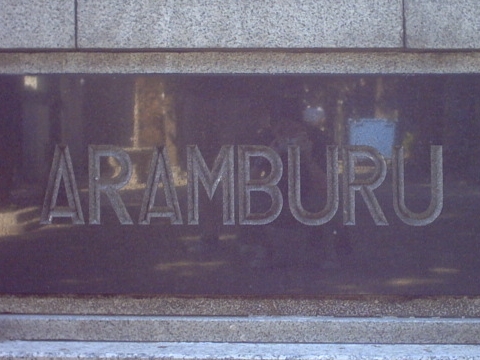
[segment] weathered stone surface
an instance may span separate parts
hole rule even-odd
[[[366,296],[349,299],[341,298],[334,296],[321,299],[294,299],[210,298],[157,297],[136,298],[121,296],[106,297],[44,296],[19,296],[5,295],[0,297],[0,313],[11,314],[30,314],[93,315],[134,315],[143,316],[147,315],[168,316],[303,316],[373,317],[387,316],[392,317],[453,317],[476,318],[480,317],[480,299],[476,298],[458,297],[420,298],[412,299],[401,297],[386,297]]]
[[[0,44],[0,48],[18,49],[19,48],[45,48],[49,49],[70,48],[75,48],[75,8],[73,0],[59,1],[61,0],[52,1],[6,0],[0,0]]]
[[[193,359],[239,359],[246,360],[262,358],[267,360],[280,359],[324,360],[347,359],[380,359],[384,360],[393,359],[417,360],[442,359],[471,360],[480,359],[478,346],[472,345],[413,345],[317,344],[263,344],[241,343],[236,344],[216,343],[147,343],[125,342],[110,343],[104,342],[25,342],[18,341],[1,343],[0,359],[27,359],[31,358],[52,359],[70,359],[74,358],[91,359]]]
[[[143,341],[156,342],[160,341],[183,342],[248,342],[271,343],[366,343],[377,344],[381,343],[412,344],[479,344],[480,323],[479,319],[413,319],[377,318],[292,317],[163,317],[141,316],[91,316],[27,315],[0,315],[0,340],[67,340],[90,341]]]
[[[405,7],[406,29],[406,43],[408,48],[429,49],[471,49],[480,47],[480,8],[478,0],[405,0]]]
[[[109,1],[78,1],[78,43],[81,48],[211,48],[390,48],[402,47],[402,4],[400,0],[325,1],[311,0],[300,2],[289,0],[252,1],[220,0],[213,1],[199,0],[184,0],[171,2],[157,1],[130,1],[125,2]]]
[[[426,53],[362,52],[329,52],[307,53],[267,51],[257,52],[253,51],[243,52],[148,52],[116,53],[104,52],[0,53],[0,74],[63,73],[88,73],[93,74],[110,73],[131,73],[146,74],[151,73],[166,74],[170,73],[193,74],[300,74],[305,73],[328,74],[410,74],[433,73],[442,74],[479,72],[480,52],[458,53]]]

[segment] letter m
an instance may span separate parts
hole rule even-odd
[[[197,225],[199,222],[199,207],[198,203],[199,191],[199,179],[203,185],[210,200],[212,200],[214,194],[220,182],[222,182],[223,202],[223,225],[235,225],[234,184],[234,149],[232,145],[222,146],[219,153],[214,162],[212,171],[209,170],[201,153],[196,145],[188,145],[187,150],[188,196],[188,225]]]

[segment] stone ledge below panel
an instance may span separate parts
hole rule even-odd
[[[203,342],[298,343],[426,344],[480,344],[480,319],[390,318],[350,318],[279,316],[265,317],[217,317],[129,316],[9,315],[0,315],[0,340],[55,341],[96,341]]]
[[[480,359],[480,347],[472,345],[378,345],[344,344],[266,344],[240,343],[235,344],[221,343],[163,343],[73,342],[26,342],[17,341],[0,343],[0,360],[33,359],[51,360],[74,359],[80,358],[87,359],[181,359],[227,359],[232,360],[236,359],[247,360],[261,359],[265,360],[282,359],[325,360],[348,359],[353,360],[359,359],[391,360],[398,359],[409,360],[450,359],[461,360],[465,359],[474,360]]]

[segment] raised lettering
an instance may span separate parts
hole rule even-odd
[[[277,185],[281,178],[283,170],[283,166],[280,156],[272,149],[266,146],[244,145],[238,146],[238,155],[239,171],[238,175],[239,183],[239,223],[242,225],[262,225],[270,223],[278,217],[282,209],[283,203],[283,198],[280,190]],[[271,199],[271,205],[269,209],[262,213],[251,213],[251,193],[255,191],[267,193]],[[251,179],[251,157],[260,157],[266,159],[270,165],[270,172],[266,177]]]
[[[73,224],[85,224],[74,173],[68,146],[58,144],[55,148],[54,156],[48,182],[47,188],[40,220],[40,224],[51,224],[53,218],[57,217],[62,218],[71,218]],[[58,195],[62,180],[63,180],[68,206],[57,206]]]
[[[373,190],[380,186],[386,177],[386,163],[384,158],[375,148],[368,146],[347,146],[343,148],[343,190],[344,222],[345,225],[355,225],[355,192],[359,191],[362,196],[373,219],[376,225],[388,225],[386,218],[373,192]],[[370,177],[357,179],[355,171],[355,165],[360,158],[366,158],[373,162],[374,166],[374,170]]]
[[[89,152],[89,224],[100,224],[100,196],[102,192],[106,194],[109,199],[116,214],[121,224],[134,224],[118,192],[118,190],[124,187],[129,181],[132,174],[132,166],[130,158],[124,150],[118,147],[107,145],[90,145],[88,150]],[[108,179],[102,179],[100,175],[100,159],[103,157],[114,157],[119,163],[120,171],[116,177]]]
[[[332,219],[338,210],[339,196],[338,167],[338,146],[327,146],[327,161],[326,176],[327,200],[324,209],[318,212],[313,213],[306,210],[302,207],[301,196],[300,161],[300,148],[297,146],[290,146],[288,149],[288,193],[290,210],[295,219],[304,224],[314,226],[325,224]],[[320,179],[311,179],[315,181]]]
[[[149,225],[152,217],[163,217],[170,218],[171,224],[183,224],[182,216],[181,214],[168,156],[167,148],[155,148],[150,165],[146,188],[143,198],[139,219],[139,224]],[[154,206],[155,197],[161,179],[163,185],[163,189],[167,206]]]
[[[212,171],[209,170],[201,153],[196,145],[191,145],[187,147],[187,162],[188,184],[187,188],[188,206],[188,225],[197,225],[199,222],[199,193],[198,182],[201,181],[205,189],[210,200],[212,200],[215,192],[220,182],[222,182],[223,204],[223,225],[235,225],[235,219],[234,179],[234,150],[233,146],[229,145],[222,146],[219,153],[214,162]]]
[[[402,147],[395,148],[392,161],[393,173],[393,203],[395,212],[400,219],[406,224],[414,226],[423,226],[432,223],[441,213],[443,206],[443,169],[442,146],[431,146],[431,183],[430,187],[431,195],[431,200],[428,208],[424,212],[416,213],[408,209],[405,203],[404,165],[404,152]]]

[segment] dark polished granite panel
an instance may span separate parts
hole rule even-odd
[[[0,76],[0,294],[93,294],[239,296],[403,295],[407,296],[480,295],[480,254],[478,214],[480,210],[480,75],[361,76],[357,75],[250,76],[178,75],[80,75]]]

